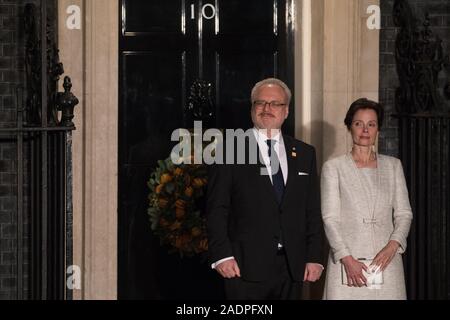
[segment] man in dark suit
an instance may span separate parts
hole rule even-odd
[[[207,199],[207,223],[210,259],[213,268],[224,278],[227,299],[301,299],[302,281],[315,281],[320,278],[323,268],[321,264],[321,242],[323,229],[321,220],[319,188],[316,167],[315,151],[313,147],[281,133],[281,126],[288,116],[291,93],[288,87],[279,79],[269,78],[256,84],[251,93],[252,105],[251,117],[255,127],[247,132],[244,150],[236,150],[235,155],[239,157],[239,152],[245,152],[246,164],[217,164],[210,166]],[[255,164],[248,163],[251,156],[251,150],[257,150],[260,161]],[[249,147],[253,143],[256,148]]]

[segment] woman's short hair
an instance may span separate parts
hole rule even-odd
[[[267,78],[255,84],[251,92],[251,102],[253,103],[255,100],[256,95],[259,89],[264,86],[269,85],[276,85],[282,88],[285,93],[287,99],[286,104],[289,105],[290,103],[291,97],[292,95],[290,90],[288,86],[282,81],[276,78]]]
[[[346,115],[344,122],[348,129],[350,130],[354,116],[356,112],[362,109],[369,109],[374,110],[377,116],[378,128],[380,129],[382,125],[384,117],[384,110],[381,104],[366,98],[360,98],[352,103],[349,108]]]

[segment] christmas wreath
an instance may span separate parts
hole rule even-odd
[[[162,245],[168,245],[171,252],[177,252],[182,256],[192,256],[206,251],[208,247],[206,235],[205,219],[202,214],[203,202],[207,180],[207,173],[205,165],[184,164],[178,165],[174,165],[170,158],[159,161],[156,170],[152,173],[148,183],[150,191],[149,197],[150,205],[148,211],[151,223],[151,228],[155,234],[159,237]]]

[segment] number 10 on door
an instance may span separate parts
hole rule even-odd
[[[206,4],[202,6],[202,17],[205,19],[209,20],[215,18],[216,14],[216,9],[214,5],[210,4]],[[194,20],[195,18],[195,4],[191,4],[191,19]]]

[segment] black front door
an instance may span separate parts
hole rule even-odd
[[[256,82],[267,77],[277,77],[285,81],[290,87],[294,88],[293,37],[294,0],[218,0],[212,1],[190,0],[121,0],[120,68],[119,157],[119,298],[201,298],[222,298],[221,280],[201,258],[180,259],[159,245],[159,240],[152,235],[147,214],[148,200],[147,181],[158,160],[167,158],[173,145],[170,141],[172,131],[178,128],[191,128],[193,124],[185,111],[190,87],[197,78],[211,83],[214,101],[212,122],[206,126],[222,128],[251,128],[250,107],[250,90]],[[294,131],[294,113],[292,109],[283,131],[292,135]]]

